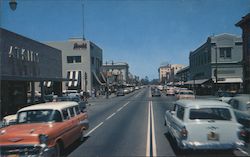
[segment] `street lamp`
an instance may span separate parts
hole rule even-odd
[[[218,70],[217,57],[217,46],[215,43],[215,68],[214,72],[215,80],[215,90],[217,93],[218,83]]]
[[[9,1],[9,5],[11,9],[11,10],[15,11],[17,6],[17,4],[16,0],[11,0]]]

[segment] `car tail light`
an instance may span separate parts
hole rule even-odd
[[[239,139],[244,140],[246,136],[246,131],[242,128],[240,128],[240,132],[239,130],[238,135]]]
[[[186,128],[184,126],[181,130],[180,134],[182,138],[186,139],[188,135],[188,132]]]

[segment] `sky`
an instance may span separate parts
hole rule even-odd
[[[234,34],[240,36],[242,35],[242,30],[234,25],[244,16],[250,12],[250,0],[17,0],[17,9],[13,12],[8,5],[9,0],[0,0],[0,23],[3,28],[41,42],[56,41],[66,41],[70,38],[75,37],[82,37],[83,33],[86,39],[91,41],[98,45],[103,51],[103,63],[112,61],[117,62],[127,62],[131,73],[142,78],[147,76],[151,79],[158,78],[158,68],[165,63],[189,65],[189,53],[197,48],[205,42],[209,36],[224,33]],[[84,9],[82,9],[82,1],[84,4]]]

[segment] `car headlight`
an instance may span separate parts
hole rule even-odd
[[[39,137],[40,144],[47,144],[48,142],[48,135],[40,134]]]

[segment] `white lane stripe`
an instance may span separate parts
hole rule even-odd
[[[148,124],[147,133],[147,137],[146,152],[146,156],[149,157],[150,155],[150,102],[148,105]]]
[[[154,113],[152,101],[150,101],[151,109],[152,124],[152,143],[153,147],[152,145],[153,150],[152,148],[153,153],[152,153],[154,157],[157,156],[156,143],[155,137],[155,133],[154,118]]]
[[[125,107],[119,107],[121,108],[117,109],[117,113],[118,112],[124,108]]]
[[[87,137],[88,136],[93,132],[99,127],[102,125],[103,125],[104,122],[102,122],[100,123],[86,134],[85,136]]]
[[[247,152],[240,148],[238,148],[239,151],[248,156],[250,156],[248,153],[249,152]]]
[[[114,116],[116,113],[111,114],[108,118],[107,116],[106,120],[107,120]]]
[[[127,102],[127,103],[123,105],[123,107],[127,106],[130,102]]]

